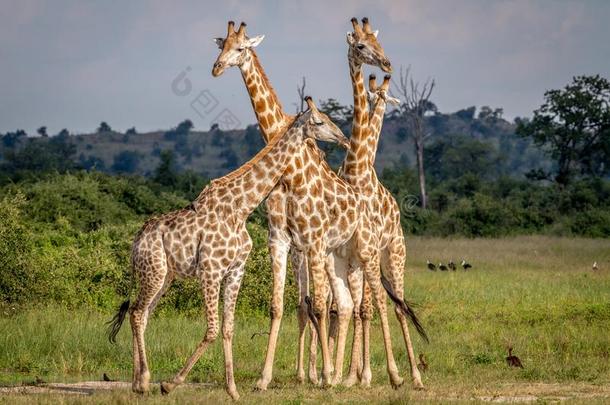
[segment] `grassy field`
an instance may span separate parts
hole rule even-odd
[[[329,391],[306,384],[299,387],[294,378],[297,328],[294,314],[285,314],[276,360],[274,381],[267,392],[251,392],[263,363],[266,336],[251,337],[253,333],[267,330],[269,320],[264,316],[238,316],[234,346],[235,369],[238,388],[244,402],[293,403],[314,401],[383,402],[437,401],[487,399],[502,396],[539,399],[571,398],[584,403],[610,401],[610,241],[543,237],[518,237],[501,239],[409,239],[406,280],[407,298],[422,304],[420,315],[432,342],[427,345],[415,336],[415,351],[426,355],[431,368],[422,376],[427,391],[414,392],[408,384],[406,352],[402,349],[400,332],[392,314],[394,350],[399,367],[407,383],[397,391],[392,390],[388,382],[378,323],[373,324],[373,384],[370,389],[337,387]],[[103,372],[126,382],[131,378],[130,330],[124,326],[114,347],[104,337],[104,323],[111,314],[85,310],[67,310],[54,307],[15,310],[5,306],[0,315],[0,385],[14,385],[31,382],[38,376],[48,382],[62,381],[100,380]],[[204,333],[204,319],[164,315],[152,319],[146,334],[153,381],[169,378],[178,370]],[[228,400],[223,388],[224,372],[221,343],[216,342],[190,373],[190,381],[211,384],[180,389],[166,398],[159,395],[158,386],[142,402],[159,403],[211,402]],[[435,262],[460,261],[463,256],[474,265],[470,272],[431,272],[425,269],[426,258]],[[93,394],[95,402],[128,403],[138,398],[127,390]],[[88,402],[93,398],[45,394],[34,397],[40,402]],[[525,369],[510,369],[505,365],[506,347],[509,343],[524,363]],[[0,401],[30,403],[32,396],[0,395]],[[594,260],[601,266],[597,273],[590,270]]]

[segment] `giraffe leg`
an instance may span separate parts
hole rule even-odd
[[[133,340],[133,356],[134,366],[132,386],[132,390],[137,393],[144,393],[149,391],[150,372],[148,367],[145,347],[144,334],[147,324],[148,313],[150,305],[161,292],[165,281],[167,269],[163,263],[148,271],[153,271],[161,277],[142,277],[140,281],[140,288],[138,296],[134,305],[130,311],[130,322],[132,330]]]
[[[272,376],[274,358],[283,311],[283,301],[286,272],[287,257],[290,245],[288,238],[274,238],[269,244],[271,258],[272,260],[273,282],[273,289],[271,307],[271,324],[265,361],[261,377],[256,384],[256,388],[260,390],[266,390]]]
[[[362,372],[362,321],[360,309],[362,300],[363,276],[362,270],[359,268],[352,268],[348,277],[348,280],[350,292],[354,305],[353,315],[354,319],[352,349],[349,372],[343,383],[347,387],[354,385],[358,380]]]
[[[302,383],[305,381],[304,358],[306,331],[308,322],[307,307],[305,300],[305,298],[309,293],[307,269],[305,261],[305,256],[300,252],[293,250],[290,255],[291,259],[292,267],[297,284],[299,305],[297,311],[299,331],[299,342],[297,358],[297,382]]]
[[[364,265],[366,280],[370,287],[377,307],[379,311],[387,363],[387,369],[392,387],[396,389],[403,384],[403,380],[399,375],[393,353],[390,331],[387,314],[387,308],[385,292],[382,289],[380,278],[380,271],[379,252],[376,250],[370,254],[370,258]],[[365,346],[365,353],[367,349]]]
[[[372,380],[372,376],[370,360],[370,325],[373,313],[372,293],[369,284],[364,280],[363,293],[363,297],[361,306],[362,328],[363,332],[362,347],[363,347],[362,358],[363,363],[360,376],[360,382],[362,386],[369,387]]]
[[[245,262],[249,253],[249,248],[240,264],[230,271],[225,283],[224,296],[224,306],[222,332],[223,336],[223,349],[225,360],[225,368],[226,390],[233,400],[238,400],[239,396],[234,379],[233,363],[232,346],[232,342],[234,330],[234,318],[236,302],[244,272]]]
[[[317,369],[317,343],[318,339],[316,329],[311,321],[307,324],[309,325],[310,337],[309,358],[308,373],[308,377],[310,382],[315,385],[318,385],[320,381],[319,381]]]
[[[328,259],[331,264],[330,270],[328,276],[334,299],[337,305],[337,323],[336,352],[333,381],[333,385],[340,384],[342,381],[344,357],[347,333],[350,319],[354,306],[348,285],[349,262],[347,258],[336,256],[331,254]]]
[[[313,308],[315,319],[318,325],[317,331],[318,339],[321,348],[323,365],[322,372],[322,385],[327,386],[332,384],[331,377],[331,360],[329,355],[328,342],[327,319],[327,305],[326,307],[327,296],[325,286],[326,281],[325,258],[321,253],[326,250],[321,248],[314,252],[310,252],[308,256],[308,263],[314,291]]]
[[[394,291],[397,297],[402,300],[404,299],[404,270],[406,251],[402,236],[394,239],[387,249],[382,252],[381,261],[382,271],[389,276],[389,280],[391,280]],[[406,317],[399,307],[395,305],[395,313],[399,322],[401,327],[410,365],[412,381],[414,389],[422,389],[424,388],[417,365],[408,327],[408,322]]]
[[[193,353],[186,362],[180,372],[176,374],[171,382],[161,382],[161,391],[164,395],[170,393],[176,386],[181,384],[185,381],[186,377],[192,368],[211,343],[215,341],[219,333],[218,306],[222,270],[208,265],[206,269],[202,271],[202,286],[204,297],[207,321],[207,327],[206,334]],[[216,271],[207,271],[213,267]]]

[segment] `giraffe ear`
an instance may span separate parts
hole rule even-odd
[[[349,45],[353,45],[355,43],[355,39],[353,33],[351,32],[347,32],[346,40]]]
[[[256,47],[257,46],[261,43],[264,38],[264,35],[260,35],[252,38],[248,38],[245,43],[245,47],[252,48]]]
[[[374,37],[377,38],[379,31],[377,30],[376,29],[373,33]]]
[[[400,99],[394,97],[388,96],[386,96],[386,102],[393,105],[400,105],[401,103]]]
[[[222,38],[214,38],[213,40],[220,49],[222,49],[224,45],[224,39]]]

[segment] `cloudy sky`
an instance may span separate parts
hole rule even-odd
[[[504,107],[506,117],[526,116],[541,103],[544,90],[564,86],[575,75],[598,73],[610,78],[610,0],[567,1],[561,0],[518,1],[503,0],[387,1],[234,1],[174,1],[154,0],[144,1],[0,0],[0,132],[23,128],[32,134],[39,125],[46,125],[53,134],[65,127],[72,132],[92,132],[103,119],[119,131],[135,125],[139,131],[168,128],[190,117],[198,129],[208,129],[217,114],[226,109],[232,112],[243,126],[255,121],[241,77],[235,68],[218,78],[211,77],[211,67],[219,52],[211,38],[225,35],[227,20],[247,21],[249,35],[266,34],[265,39],[257,49],[262,63],[287,110],[292,112],[299,78],[307,76],[307,92],[317,100],[332,97],[351,104],[351,90],[346,59],[345,33],[351,28],[349,18],[368,16],[394,66],[411,65],[416,79],[436,78],[437,86],[432,99],[445,113],[472,105]],[[197,115],[190,104],[204,92],[206,103],[213,97],[215,108]],[[178,91],[172,90],[172,83],[183,71],[190,87],[182,81]]]

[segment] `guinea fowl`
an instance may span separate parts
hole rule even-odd
[[[468,263],[463,259],[461,263],[461,267],[462,266],[464,270],[467,270],[472,268],[472,265]]]
[[[105,373],[103,373],[103,381],[107,382],[111,382],[116,381],[112,379]]]
[[[436,271],[436,266],[428,260],[427,261],[427,266],[430,271]]]
[[[419,358],[420,362],[417,365],[418,369],[422,372],[426,372],[428,368],[428,365],[426,361],[423,353],[421,353],[419,354]]]
[[[594,262],[592,268],[593,271],[597,271],[599,269],[598,266],[597,262]]]
[[[439,270],[444,271],[448,271],[448,269],[446,265],[444,265],[441,261],[438,266]]]
[[[451,271],[456,271],[456,267],[455,263],[451,260],[452,261],[449,261],[448,265],[449,269],[453,270]]]
[[[516,356],[512,354],[513,347],[508,347],[508,354],[509,354],[506,358],[507,365],[511,367],[522,368],[524,368],[520,359]]]

